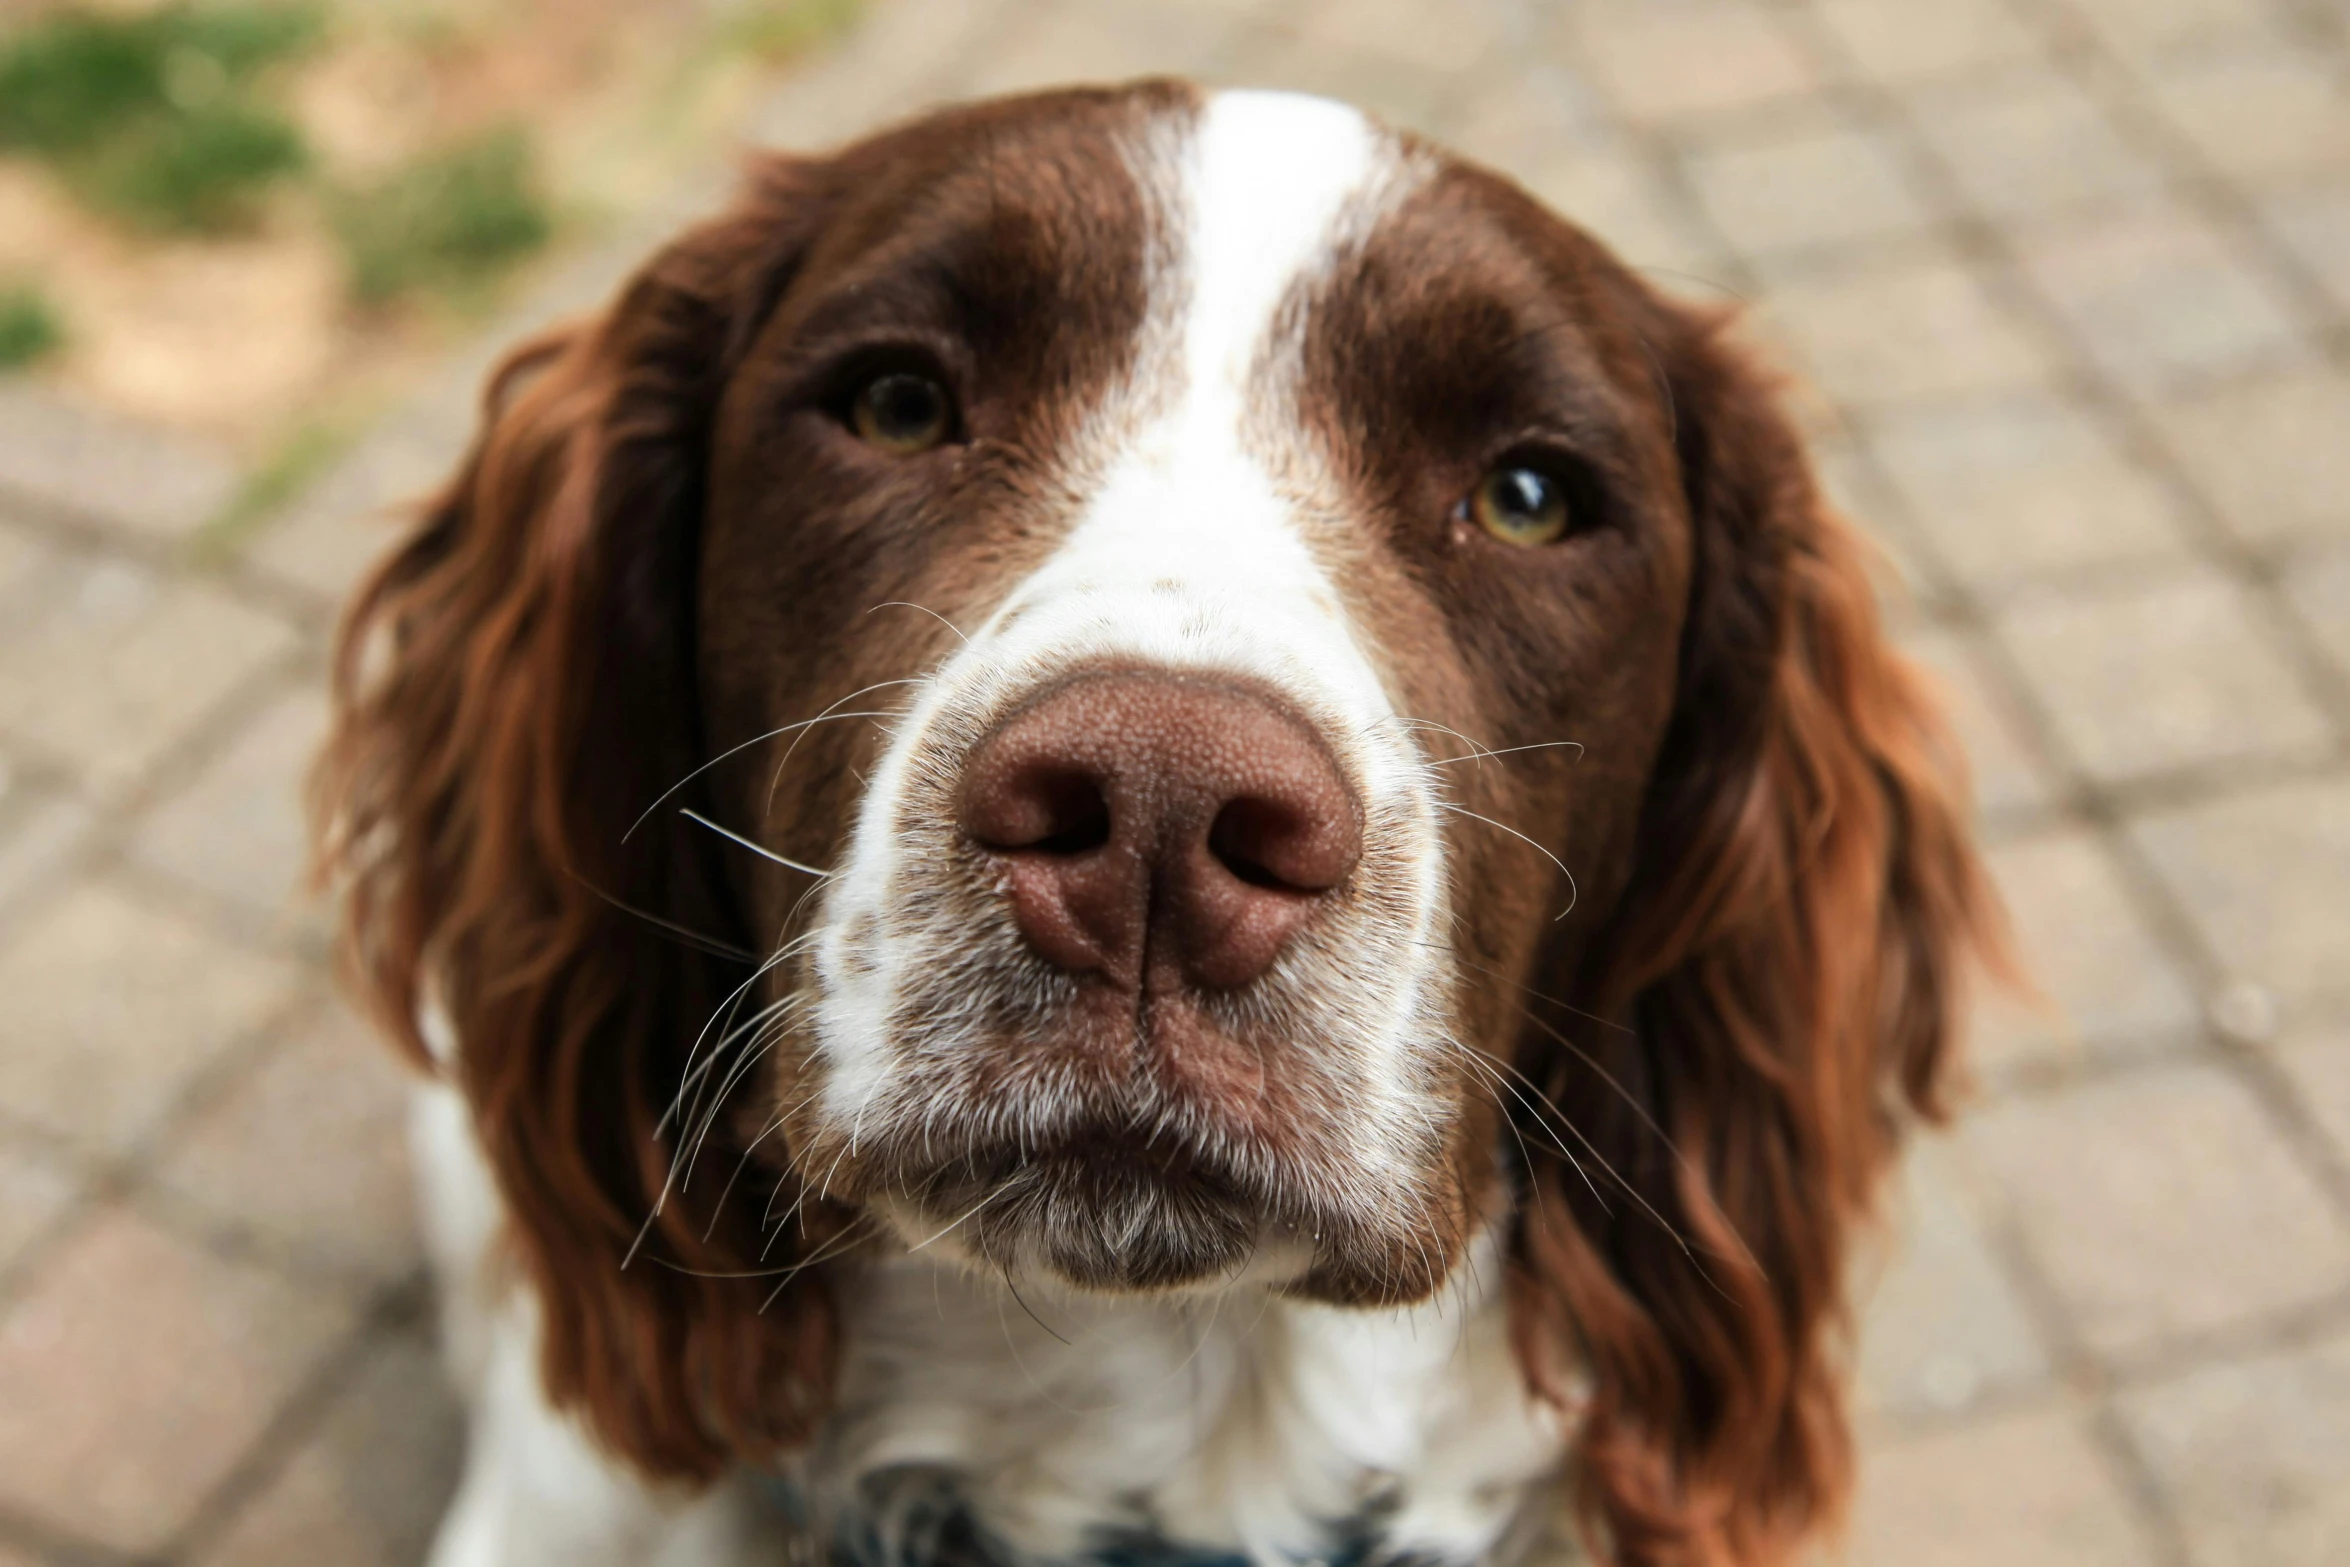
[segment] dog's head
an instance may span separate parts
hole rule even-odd
[[[1584,1500],[1623,1561],[1773,1550],[1833,1502],[1844,1461],[1830,1344],[1847,1241],[1908,1109],[1934,1110],[1947,1061],[1954,971],[1982,911],[1942,734],[1882,642],[1853,540],[1822,509],[1793,432],[1714,322],[1671,304],[1506,181],[1325,102],[1150,84],[956,109],[819,159],[762,162],[735,208],[658,255],[605,316],[522,350],[499,378],[466,469],[361,596],[344,642],[340,723],[321,786],[360,974],[396,1028],[437,998],[546,1313],[549,1383],[624,1454],[672,1474],[790,1447],[822,1413],[834,1333],[821,1264],[865,1244],[934,1245],[988,1268],[1122,1292],[1254,1285],[1339,1304],[1408,1303],[1439,1289],[1484,1226],[1506,1235],[1519,1359],[1537,1392],[1575,1397]]]

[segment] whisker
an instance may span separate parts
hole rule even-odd
[[[763,1038],[754,1047],[743,1052],[741,1057],[731,1068],[712,1098],[707,1113],[701,1116],[692,1138],[683,1173],[676,1184],[680,1192],[689,1189],[701,1152],[717,1122],[727,1099],[750,1071],[765,1057],[773,1042],[772,1038]]]
[[[768,860],[790,869],[819,878],[828,878],[832,873],[777,854],[743,835],[726,828],[690,808],[680,807],[679,814],[709,829]]]
[[[1512,1003],[1528,1021],[1569,1051],[1621,1100],[1684,1168],[1689,1168],[1686,1157],[1645,1106],[1593,1054],[1514,997]],[[1529,996],[1638,1041],[1638,1031],[1534,989],[1504,973],[1435,943],[1421,943],[1474,971],[1502,983]]]
[[[749,950],[710,936],[621,899],[571,870],[572,879],[594,895],[620,911],[667,931],[688,946],[710,955],[751,963],[758,961],[756,954]]]
[[[1599,1165],[1694,1263],[1702,1256],[1738,1261],[1708,1246],[1696,1246],[1658,1210],[1603,1155],[1593,1141],[1529,1074],[1513,1063],[1477,1051],[1475,1059],[1492,1070],[1506,1072],[1521,1082],[1558,1124],[1569,1131]],[[1514,998],[1512,1003],[1537,1027],[1582,1059],[1626,1104],[1687,1174],[1697,1174],[1686,1157],[1638,1100],[1584,1050]],[[1744,1261],[1760,1274],[1765,1271],[1744,1240],[1732,1229]],[[1589,1178],[1573,1155],[1559,1146],[1589,1185]],[[1513,1089],[1513,1093],[1531,1114],[1536,1107]],[[1492,970],[1462,960],[1468,966],[1492,975]],[[1458,1041],[1447,1041],[1459,1049],[1468,1049]],[[1559,1142],[1554,1131],[1551,1142]]]
[[[742,1150],[734,1170],[712,1206],[710,1222],[704,1233],[703,1240],[706,1245],[712,1238],[726,1203],[757,1148],[784,1125],[784,1117],[776,1116]]]
[[[1025,1314],[1041,1329],[1064,1346],[1069,1346],[1071,1341],[1046,1323],[1021,1296],[1007,1266],[1002,1271],[1003,1282],[1007,1291]]]
[[[731,1016],[731,1012],[756,981],[797,954],[804,942],[796,941],[786,945],[761,963],[757,970],[721,1002],[694,1041],[680,1079],[679,1089],[652,1134],[658,1138],[669,1130],[672,1118],[681,1113],[685,1096],[708,1070],[711,1063],[747,1031],[782,1009],[800,1003],[797,992],[780,998],[754,1013],[750,1022],[738,1029],[730,1022],[707,1057],[701,1056],[701,1044],[722,1016]]]
[[[1482,1053],[1447,1035],[1441,1037],[1441,1042],[1465,1054],[1465,1058],[1472,1067],[1488,1074],[1476,1080],[1487,1085],[1491,1094],[1491,1085],[1500,1081],[1492,1072],[1491,1063],[1485,1060]],[[1492,1094],[1494,1103],[1503,1113],[1502,1120],[1519,1148],[1526,1167],[1530,1172],[1534,1166],[1534,1159],[1515,1118],[1509,1115],[1498,1094]],[[1542,1197],[1538,1186],[1531,1191],[1538,1206]]]
[[[1640,1037],[1636,1029],[1601,1015],[1572,1005],[1556,997],[1537,990],[1501,972],[1461,956],[1458,961],[1478,972],[1506,983],[1537,1000],[1556,1006],[1569,1013],[1637,1041]],[[1434,943],[1421,943],[1452,957],[1451,949]]]
[[[1000,1185],[985,1195],[975,1204],[947,1226],[908,1248],[910,1253],[921,1251],[953,1231],[1011,1188],[1005,1185]]]
[[[863,717],[879,719],[902,716],[895,712],[865,712],[839,713],[835,711],[842,705],[870,692],[890,687],[922,684],[924,677],[905,677],[895,680],[880,682],[850,693],[831,704],[814,718],[802,725],[778,762],[770,783],[763,809],[768,815],[772,814],[776,794],[783,776],[799,744],[815,724],[837,718],[844,719]]]
[[[1505,824],[1450,802],[1438,801],[1438,809],[1474,819],[1521,840],[1549,859],[1568,880],[1570,887],[1570,902],[1553,921],[1561,920],[1571,913],[1579,900],[1579,888],[1575,878],[1562,859],[1546,847],[1524,833]]]
[[[693,1277],[720,1280],[766,1278],[780,1278],[785,1281],[845,1249],[843,1241],[851,1243],[864,1237],[857,1234],[858,1229],[871,1221],[861,1218],[815,1254],[780,1268],[733,1269],[700,1269],[658,1257],[651,1259],[656,1265],[673,1272]],[[779,1287],[761,1307],[762,1313],[781,1292]]]
[[[1605,1174],[1666,1234],[1702,1274],[1700,1255],[1719,1256],[1711,1247],[1698,1248],[1606,1159],[1589,1137],[1536,1084],[1512,1063],[1483,1058],[1487,1065],[1510,1073],[1521,1080],[1562,1128],[1573,1134]],[[1590,1188],[1590,1176],[1581,1163],[1551,1131],[1550,1140]],[[1532,1115],[1535,1106],[1513,1086],[1512,1092]],[[1594,1198],[1612,1219],[1613,1213],[1593,1187]],[[1745,1259],[1760,1269],[1759,1261],[1748,1251]],[[1540,1114],[1535,1115],[1537,1126],[1548,1131]]]
[[[653,1130],[655,1140],[664,1135],[673,1117],[682,1110],[686,1095],[724,1048],[725,1039],[699,1067],[695,1060],[711,1028],[766,974],[791,956],[796,943],[785,947],[763,962],[719,1004],[690,1045],[678,1093]],[[634,1259],[664,1210],[675,1184],[679,1161],[674,1153],[661,1191],[656,1197],[620,1264],[624,1271]]]
[[[744,750],[784,734],[804,729],[833,717],[845,718],[892,716],[885,713],[834,714],[830,707],[813,718],[782,726],[751,738],[711,758],[682,777],[648,805],[621,837],[625,843],[651,814],[668,799],[702,773]],[[843,703],[876,690],[899,685],[920,683],[918,677],[878,682],[840,699]]]
[[[868,615],[884,608],[901,607],[919,611],[938,621],[957,636],[965,645],[969,646],[969,638],[946,617],[927,607],[910,601],[885,601],[869,608]]]
[[[861,1216],[858,1220],[845,1227],[839,1236],[806,1258],[779,1272],[779,1282],[758,1308],[761,1315],[778,1299],[792,1278],[802,1272],[847,1250],[868,1237],[859,1232],[872,1221]]]
[[[1481,760],[1484,756],[1496,754],[1488,747],[1467,734],[1435,720],[1399,715],[1399,721],[1409,727],[1430,730],[1457,740],[1469,747],[1472,755]]]
[[[1509,1093],[1523,1105],[1534,1120],[1539,1131],[1549,1131],[1534,1106],[1518,1088],[1493,1069],[1497,1064],[1457,1041],[1447,1041],[1462,1054],[1463,1059],[1483,1068],[1490,1074],[1488,1081]],[[1551,1144],[1566,1160],[1584,1182],[1603,1212],[1613,1218],[1613,1211],[1608,1205],[1579,1159],[1554,1132],[1549,1132]],[[1522,1135],[1520,1141],[1522,1151],[1528,1153],[1530,1169],[1532,1164],[1530,1150],[1525,1150]],[[1510,1121],[1515,1131],[1515,1118],[1511,1116]],[[1622,1177],[1614,1176],[1618,1183],[1622,1185]]]
[[[1481,762],[1485,759],[1544,749],[1570,748],[1576,751],[1579,759],[1587,749],[1582,743],[1570,740],[1533,743],[1494,750],[1481,749],[1467,756],[1430,759],[1430,765],[1446,766],[1472,760]]]

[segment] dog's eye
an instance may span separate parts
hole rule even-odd
[[[857,390],[849,406],[850,421],[857,435],[873,446],[892,454],[908,455],[932,449],[946,439],[952,425],[952,405],[944,387],[926,375],[895,370],[874,377]]]
[[[1476,521],[1488,534],[1507,543],[1529,547],[1546,546],[1565,535],[1573,520],[1566,487],[1550,475],[1530,466],[1505,464],[1488,471],[1471,494],[1467,507]]]

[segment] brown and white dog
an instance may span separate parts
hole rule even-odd
[[[1717,321],[1671,303],[1507,181],[1326,101],[1151,83],[955,108],[822,158],[762,160],[734,208],[656,255],[604,315],[524,347],[497,378],[464,469],[356,600],[319,799],[357,975],[434,1080],[416,1112],[422,1181],[474,1434],[439,1565],[777,1562],[785,1549],[859,1563],[1465,1563],[1522,1559],[1552,1532],[1621,1565],[1779,1562],[1833,1515],[1849,1470],[1838,1352],[1844,1263],[1906,1118],[1937,1112],[1950,1068],[1957,972],[1991,933],[1946,734],[1881,635],[1856,541],[1823,508],[1795,434]]]

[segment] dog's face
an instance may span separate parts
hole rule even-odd
[[[877,1206],[905,1237],[1090,1286],[1129,1289],[1269,1274],[1321,1299],[1401,1302],[1435,1290],[1493,1201],[1497,1071],[1522,1023],[1512,986],[1562,910],[1609,896],[1671,703],[1691,553],[1666,389],[1625,308],[1633,296],[1590,243],[1502,183],[1315,99],[1152,93],[951,121],[849,159],[839,205],[722,396],[699,580],[700,674],[712,749],[772,734],[723,770],[725,825],[829,876],[740,857],[761,940],[791,945],[763,986],[789,1009],[768,1091],[783,1143],[833,1198]]]
[[[1208,1290],[1241,1278],[1308,1299],[1373,1306],[1428,1297],[1487,1225],[1507,1259],[1512,1341],[1531,1389],[1573,1409],[1581,1499],[1623,1563],[1766,1559],[1832,1507],[1846,1470],[1833,1336],[1845,1253],[1907,1113],[1939,1103],[1959,964],[1988,928],[1947,739],[1881,635],[1856,545],[1819,503],[1794,432],[1717,322],[1670,303],[1507,182],[1327,104],[1158,83],[948,110],[822,159],[763,162],[736,207],[657,255],[606,314],[518,352],[465,468],[353,607],[321,794],[357,972],[395,1029],[436,998],[541,1307],[549,1391],[650,1471],[693,1476],[792,1450],[823,1418],[841,1334],[824,1266],[878,1236],[1085,1289]]]

